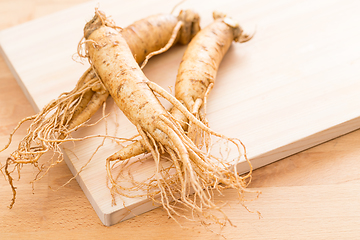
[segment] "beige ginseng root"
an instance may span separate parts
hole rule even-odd
[[[251,165],[247,158],[242,144],[239,139],[229,138],[213,131],[200,121],[192,114],[173,96],[156,84],[148,80],[136,63],[127,44],[121,33],[112,25],[108,23],[102,14],[96,11],[93,19],[85,25],[84,31],[86,50],[89,61],[104,84],[117,105],[124,114],[136,127],[142,139],[143,148],[152,155],[155,165],[155,174],[143,182],[133,180],[134,186],[123,186],[119,177],[113,177],[112,170],[115,164],[126,164],[126,159],[113,162],[118,158],[118,153],[108,158],[106,164],[107,171],[111,185],[110,189],[115,199],[116,195],[130,197],[136,197],[145,196],[162,205],[171,217],[180,216],[188,218],[178,210],[180,204],[194,216],[200,217],[201,221],[208,220],[221,224],[231,221],[224,214],[220,217],[210,212],[215,209],[217,213],[222,213],[221,207],[216,204],[213,198],[213,192],[228,188],[236,189],[241,199],[251,176],[251,171],[245,176],[240,176],[234,166],[243,158],[247,160],[251,169]],[[209,151],[202,151],[189,139],[181,126],[176,120],[160,103],[154,93],[158,94],[167,100],[187,118],[198,127],[209,134],[222,139],[234,145],[237,153],[232,161],[226,161],[220,157],[212,155]],[[132,149],[133,145],[129,145],[126,152],[133,153],[137,151]],[[165,163],[161,158],[164,154],[166,159]],[[170,168],[166,163],[170,162]]]
[[[14,172],[20,172],[20,168],[25,164],[32,164],[45,173],[53,166],[63,160],[60,143],[73,140],[70,136],[71,133],[84,125],[101,107],[109,96],[108,92],[102,83],[98,78],[93,69],[89,68],[81,77],[72,91],[62,94],[56,99],[47,104],[41,111],[33,116],[23,119],[10,135],[9,143],[0,151],[7,149],[11,143],[13,135],[16,131],[24,122],[31,121],[31,125],[28,129],[26,136],[20,142],[17,149],[10,156],[2,168],[4,171],[12,188],[13,196],[10,209],[15,202],[16,192],[11,174]],[[133,55],[137,62],[144,66],[150,57],[164,52],[176,43],[187,44],[191,39],[200,29],[198,14],[190,10],[182,10],[178,16],[170,14],[159,14],[148,17],[135,22],[122,30],[123,36],[128,43]],[[43,154],[50,151],[54,152],[59,155],[56,160],[50,159],[51,163],[49,168],[43,169],[43,166],[38,166],[38,161]],[[40,174],[34,181],[41,179]]]
[[[249,41],[252,37],[244,33],[242,29],[237,22],[223,14],[215,11],[213,14],[214,21],[198,33],[191,41],[187,47],[179,67],[175,85],[175,97],[186,106],[188,110],[198,118],[205,124],[208,125],[206,117],[206,108],[207,98],[214,85],[217,72],[221,61],[231,45],[233,41],[241,43]],[[205,136],[206,132],[202,131],[192,123],[190,123],[187,130],[187,134],[193,142],[200,146],[203,144],[209,145],[209,139]]]

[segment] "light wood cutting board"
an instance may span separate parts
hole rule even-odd
[[[267,1],[263,0],[244,1],[228,0],[217,1],[189,0],[179,6],[176,10],[190,8],[199,12],[202,18],[201,23],[203,27],[212,22],[212,10],[222,11],[239,21],[247,33],[256,32],[255,37],[246,44],[233,44],[220,67],[214,88],[208,101],[208,116],[211,128],[228,136],[240,138],[247,147],[248,155],[254,167],[257,168],[354,130],[360,127],[360,52],[359,39],[360,1],[282,0]],[[77,45],[81,37],[84,24],[92,17],[94,10],[97,6],[113,18],[119,26],[124,27],[139,19],[153,14],[170,12],[178,1],[151,0],[117,1],[104,0],[91,2],[14,27],[0,32],[0,41],[1,51],[32,105],[37,110],[64,91],[70,91],[78,79],[89,66],[85,60],[82,64],[73,60]],[[68,158],[67,163],[103,223],[108,226],[149,210],[155,207],[145,199],[117,199],[117,205],[111,205],[111,196],[106,184],[105,158],[121,147],[114,142],[108,139],[83,170],[78,174],[81,168],[87,163],[95,149],[101,144],[102,139],[98,138],[64,145],[64,151]],[[152,59],[144,70],[149,79],[156,82],[165,88],[173,87],[178,67],[185,47],[177,46],[168,52]],[[107,103],[107,109],[112,112],[106,123],[102,122],[94,127],[82,129],[75,136],[105,133],[105,125],[109,134],[130,138],[137,131],[114,106],[110,98]],[[152,163],[150,158],[137,172],[138,177],[152,172]],[[237,166],[240,172],[247,172],[247,165],[243,162]],[[94,119],[102,117],[100,111]]]

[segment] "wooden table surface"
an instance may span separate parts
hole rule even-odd
[[[246,204],[250,209],[261,213],[263,217],[259,219],[257,214],[249,213],[242,205],[237,204],[235,192],[228,190],[224,192],[224,196],[218,199],[229,203],[224,210],[236,227],[227,226],[220,232],[228,239],[360,239],[360,180],[359,176],[360,164],[360,130],[358,130],[256,170],[253,174],[253,180],[250,187],[262,191],[259,199]],[[180,220],[182,227],[167,217],[167,213],[160,208],[154,210],[110,227],[103,226],[78,184],[74,181],[64,187],[54,191],[72,176],[66,164],[62,163],[52,169],[48,175],[36,183],[33,191],[30,182],[36,173],[32,168],[25,166],[22,170],[21,178],[16,184],[18,188],[17,202],[12,210],[8,209],[12,191],[3,177],[0,186],[0,239],[204,239],[221,239],[221,236],[215,235],[196,223]],[[35,113],[1,56],[0,58],[0,147],[6,144],[9,134],[20,119]],[[87,0],[50,0],[46,1],[30,0],[0,0],[0,30],[61,10],[86,1]],[[13,137],[18,141],[26,131],[26,125]],[[2,165],[10,151],[0,153],[0,160]]]

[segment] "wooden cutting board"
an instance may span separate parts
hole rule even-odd
[[[255,37],[247,43],[233,45],[221,64],[214,88],[208,101],[208,116],[211,128],[228,136],[240,138],[245,144],[253,166],[257,168],[354,130],[360,127],[360,47],[358,43],[360,32],[357,25],[360,21],[360,1],[282,0],[267,1],[263,0],[244,1],[228,0],[217,1],[189,0],[182,4],[175,10],[191,8],[199,12],[202,18],[201,23],[203,27],[212,22],[212,10],[222,11],[240,22],[247,33],[256,32]],[[11,28],[0,32],[1,51],[22,88],[35,109],[39,110],[47,103],[65,91],[70,91],[82,74],[89,66],[87,62],[80,63],[73,59],[85,22],[90,20],[96,6],[113,18],[119,26],[124,27],[139,19],[153,14],[170,12],[179,1],[150,0],[118,1],[94,1]],[[112,205],[105,172],[105,159],[121,147],[109,138],[91,159],[93,152],[102,142],[101,137],[89,140],[63,145],[67,163],[103,223],[108,226],[155,208],[147,199],[116,199],[117,205]],[[149,79],[168,89],[173,88],[178,66],[186,47],[176,46],[168,52],[152,59],[144,70]],[[79,130],[75,136],[106,133],[123,137],[131,137],[137,132],[109,98],[106,111],[112,112],[108,119],[93,127]],[[151,173],[153,165],[150,158],[134,174],[140,177]],[[247,172],[247,164],[243,162],[237,166],[240,172]],[[94,121],[102,116],[99,111]]]

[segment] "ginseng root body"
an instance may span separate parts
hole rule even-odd
[[[179,67],[175,85],[175,96],[179,101],[185,105],[187,109],[205,124],[208,125],[206,117],[206,108],[207,98],[214,85],[219,66],[223,58],[233,41],[242,43],[251,39],[252,37],[244,33],[239,24],[222,13],[214,12],[214,21],[199,32],[191,41],[187,47]],[[196,143],[202,145],[204,136],[204,132],[197,128],[191,123],[187,130],[190,138]],[[183,119],[185,116],[178,115],[179,119]],[[205,139],[206,143],[209,141]]]

